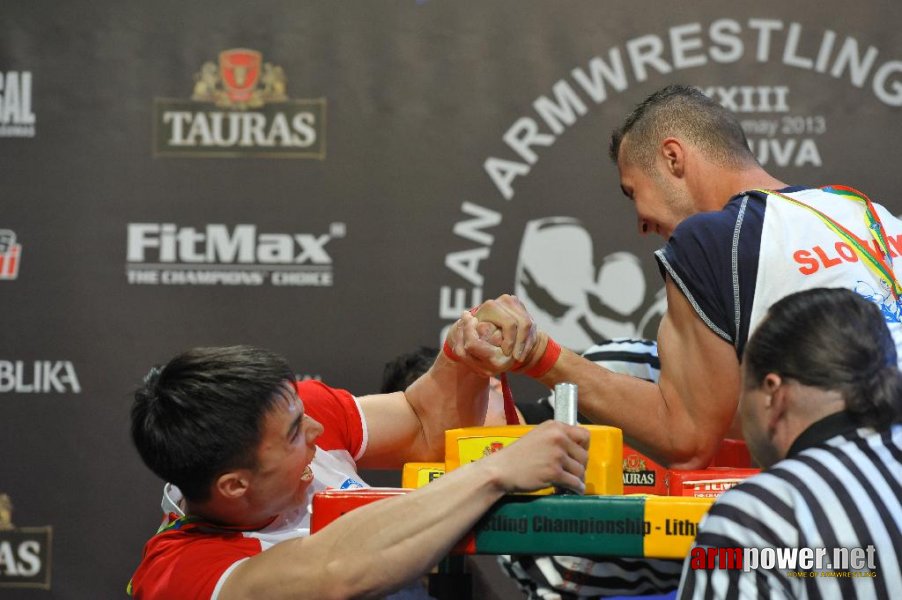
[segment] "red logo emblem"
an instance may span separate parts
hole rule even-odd
[[[219,58],[220,74],[228,97],[234,103],[245,103],[250,100],[260,77],[262,61],[262,54],[257,51],[246,49],[231,49],[220,53]]]
[[[16,242],[16,236],[14,232],[10,230],[0,230],[0,280],[13,280],[17,278],[20,258],[21,254],[21,245]]]
[[[286,80],[283,68],[263,60],[262,53],[255,50],[239,48],[220,51],[218,67],[212,60],[203,64],[200,71],[195,74],[192,100],[215,103],[218,107],[241,110],[259,108],[269,102],[285,102],[289,99],[286,94]]]
[[[504,443],[495,441],[497,442],[492,442],[487,446],[485,448],[483,452],[483,456],[488,456],[494,453],[498,452],[504,448]]]

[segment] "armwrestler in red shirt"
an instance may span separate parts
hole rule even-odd
[[[537,489],[554,483],[581,490],[589,440],[585,429],[549,422],[500,453],[461,468],[410,494],[378,502],[348,513],[315,535],[309,535],[309,503],[314,490],[362,485],[356,468],[397,467],[405,462],[440,460],[444,452],[444,429],[482,423],[489,379],[440,354],[431,369],[403,392],[358,397],[316,382],[296,382],[291,368],[281,357],[255,347],[194,348],[150,372],[134,398],[131,435],[143,460],[154,473],[177,486],[184,498],[184,516],[174,515],[145,546],[144,555],[129,587],[134,597],[143,600],[159,599],[316,598],[380,597],[429,570],[499,497],[506,492]],[[460,328],[476,326],[469,314],[451,335],[461,337]],[[531,355],[519,356],[529,364]]]

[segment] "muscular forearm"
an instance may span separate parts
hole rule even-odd
[[[429,370],[403,392],[365,396],[358,399],[364,413],[369,437],[365,453],[357,463],[362,469],[385,468],[399,469],[406,462],[440,461],[444,460],[444,440],[445,430],[482,424],[485,415],[488,393],[488,378],[477,374],[461,363],[456,363],[441,354]]]
[[[356,557],[339,556],[328,566],[333,574],[351,571],[352,575],[348,578],[352,596],[378,597],[432,567],[469,531],[480,517],[503,493],[488,470],[474,465],[469,469],[453,472],[403,499],[401,506],[371,504],[372,510],[359,516],[353,527],[337,533],[335,541],[337,549],[356,543],[363,528],[368,528],[369,543],[364,543]]]
[[[546,343],[547,335],[521,336],[531,327],[532,321],[522,304],[510,295],[484,302],[476,312],[477,325],[473,326],[467,314],[457,324],[459,335],[454,344],[455,353],[478,371],[495,373],[518,369],[552,387],[559,382],[573,382],[579,386],[580,410],[597,423],[620,427],[631,442],[657,460],[681,468],[701,467],[707,465],[734,419],[739,393],[739,364],[733,347],[701,319],[676,285],[668,278],[666,282],[668,308],[659,327],[658,346],[662,369],[658,385],[614,373],[565,350],[559,357],[554,344]],[[536,344],[526,344],[522,354],[513,355],[509,349],[520,345],[521,340],[534,339]],[[485,323],[503,332],[501,344],[494,343],[497,331],[479,331]]]
[[[506,448],[479,461],[468,464],[407,495],[377,502],[348,513],[310,537],[284,542],[240,564],[227,580],[221,595],[222,600],[301,598],[323,599],[357,597],[377,597],[424,572],[438,561],[474,524],[503,493],[534,490],[551,485],[559,485],[579,491],[584,489],[583,481],[588,454],[589,434],[584,428],[549,422],[539,426]]]
[[[243,598],[309,598],[319,600],[335,598],[379,597],[426,571],[441,559],[503,493],[497,472],[486,464],[474,463],[463,467],[408,495],[374,503],[348,513],[311,537],[284,542],[240,565],[227,581],[220,597],[224,600],[235,600]]]
[[[461,363],[451,361],[441,352],[430,370],[411,385],[405,392],[407,400],[420,422],[422,433],[408,460],[429,461],[440,461],[444,459],[444,436],[446,430],[462,427],[481,425],[485,418],[488,395],[488,378],[475,373]]]
[[[681,468],[698,468],[707,464],[723,434],[694,421],[686,411],[683,403],[676,401],[668,402],[666,393],[668,384],[664,382],[664,390],[660,385],[634,377],[613,372],[564,349],[557,363],[539,380],[550,387],[562,380],[578,384],[579,410],[594,423],[614,426],[622,429],[629,443],[659,462]]]

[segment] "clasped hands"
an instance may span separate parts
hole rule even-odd
[[[451,358],[462,362],[474,371],[485,376],[491,376],[513,370],[528,371],[541,357],[548,341],[547,335],[539,331],[532,317],[520,301],[514,296],[505,294],[493,300],[489,300],[472,310],[463,313],[458,321],[450,328],[445,341],[444,352],[452,354]]]

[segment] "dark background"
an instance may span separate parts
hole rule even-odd
[[[816,3],[757,2],[752,8],[709,1],[679,4],[526,1],[308,1],[120,3],[110,2],[7,2],[0,18],[0,73],[31,73],[34,137],[0,137],[0,229],[13,230],[22,253],[18,278],[0,281],[0,361],[23,364],[28,385],[35,361],[71,362],[80,390],[0,393],[0,492],[12,498],[15,526],[53,526],[51,590],[0,589],[0,598],[119,598],[140,556],[143,543],[158,525],[161,483],[142,466],[127,437],[130,394],[149,367],[191,346],[243,343],[265,346],[284,354],[299,372],[360,394],[377,391],[385,361],[420,344],[436,345],[455,312],[442,307],[442,288],[462,290],[466,304],[515,290],[525,229],[532,220],[561,216],[576,218],[592,241],[588,289],[569,290],[549,273],[577,267],[570,245],[530,241],[545,257],[534,273],[545,292],[608,298],[619,310],[561,302],[567,314],[554,321],[555,307],[537,301],[536,319],[566,345],[581,351],[585,338],[567,320],[581,312],[609,319],[596,333],[655,336],[653,324],[638,328],[662,286],[650,253],[660,240],[638,238],[631,204],[623,198],[607,154],[607,137],[633,104],[670,82],[719,87],[786,87],[788,111],[776,114],[753,107],[739,116],[807,129],[749,138],[786,156],[758,155],[775,176],[799,185],[851,184],[898,213],[898,145],[902,77],[901,4],[888,2]],[[253,49],[284,70],[290,100],[325,98],[324,158],[154,156],[154,104],[159,98],[188,103],[200,67],[232,47]],[[255,224],[259,233],[322,234],[340,222],[347,232],[325,244],[334,281],[331,286],[135,285],[126,280],[127,224],[168,223],[202,229],[208,224]],[[597,57],[609,64],[617,54],[624,60],[625,86],[606,85],[606,100],[596,103],[573,75]],[[533,105],[543,97],[555,101],[564,81],[586,109],[555,132]],[[531,165],[511,149],[504,136],[525,118],[553,141],[537,147]],[[718,64],[709,28],[721,18],[735,21],[743,48],[735,60]],[[512,198],[505,198],[483,168],[489,156],[516,162],[529,171],[514,178]],[[698,23],[687,56],[703,57],[704,65],[677,67],[671,35]],[[496,219],[474,241],[455,231],[473,204]],[[660,42],[662,67],[636,71],[627,49]],[[596,275],[618,252],[633,255],[640,267],[600,284]],[[482,248],[470,282],[447,266],[448,254]],[[817,58],[824,36],[836,35],[825,72],[798,66],[796,57]],[[859,66],[831,73],[839,49],[850,38]],[[775,21],[766,57],[750,18]],[[517,399],[531,400],[544,392],[534,384],[515,377]],[[883,96],[874,92],[874,74],[884,65],[890,73]],[[392,484],[397,474],[368,474],[371,484]],[[636,292],[624,305],[611,300],[626,290]]]

